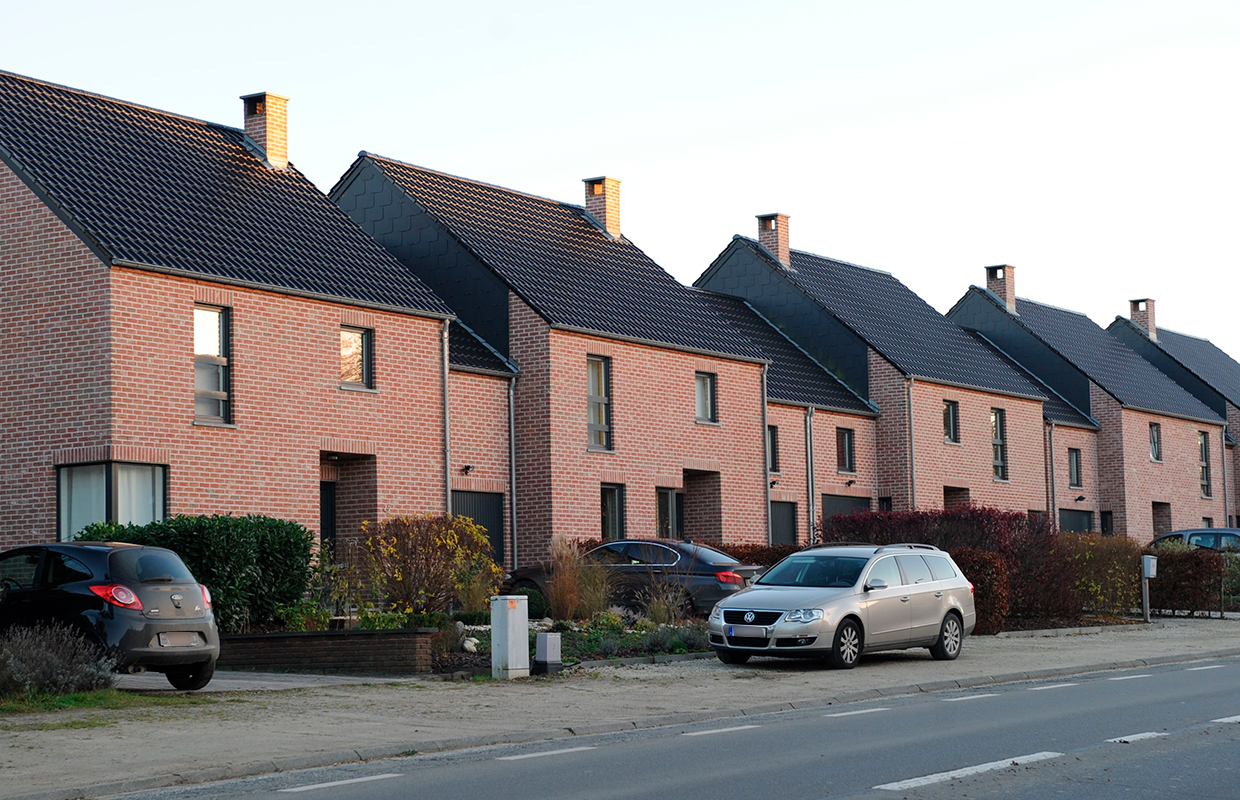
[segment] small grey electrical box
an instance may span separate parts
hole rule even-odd
[[[532,675],[557,673],[563,669],[561,654],[561,635],[557,633],[537,633],[536,638],[536,654],[531,670]]]
[[[1142,577],[1152,579],[1157,577],[1157,557],[1150,555],[1142,555]]]

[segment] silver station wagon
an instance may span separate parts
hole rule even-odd
[[[709,639],[719,659],[726,664],[743,664],[753,655],[825,659],[833,668],[853,668],[863,653],[927,646],[934,658],[947,661],[959,657],[964,637],[973,631],[976,621],[973,587],[947,553],[927,544],[882,545],[847,544],[823,546],[798,552],[777,563],[750,587],[717,602],[709,617]]]

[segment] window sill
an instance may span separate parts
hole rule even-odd
[[[193,426],[218,428],[231,429],[239,429],[239,425],[235,423],[228,423],[220,421],[216,421],[201,419],[195,419],[192,423]]]
[[[365,386],[360,384],[344,383],[340,383],[338,388],[341,390],[355,392],[374,394],[378,394],[380,393],[378,389]]]
[[[1068,488],[1074,490],[1083,490],[1083,485],[1076,484],[1076,485],[1072,484],[1068,484]]]
[[[945,438],[943,441],[944,444],[949,445],[960,447],[963,446],[961,442]]]
[[[587,453],[591,453],[615,455],[617,451],[613,449],[610,449],[595,447],[588,446],[586,450]]]
[[[715,420],[695,419],[695,424],[709,426],[720,427],[721,425],[720,421]]]
[[[854,476],[859,474],[856,470],[843,470],[837,469],[837,475],[843,475]]]
[[[1007,484],[1012,482],[1010,478],[992,478],[992,483],[1003,483]]]
[[[1163,460],[1159,459],[1155,459],[1151,458],[1149,463],[1158,464],[1162,464],[1166,463]]]

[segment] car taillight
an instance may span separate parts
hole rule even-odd
[[[971,597],[974,595],[974,585],[970,582],[969,581],[969,585]]]
[[[114,605],[135,610],[142,610],[144,606],[133,591],[127,587],[119,584],[89,586],[91,591],[106,601]]]
[[[729,571],[723,571],[715,573],[716,580],[722,583],[743,584],[744,582],[743,578],[735,572]]]
[[[212,602],[209,590],[205,585],[200,584],[202,595],[202,604],[204,610],[211,610],[212,606]]]

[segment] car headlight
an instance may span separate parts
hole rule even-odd
[[[785,622],[802,622],[807,623],[823,619],[825,612],[821,609],[813,608],[811,609],[800,609],[794,610],[788,613],[785,618]]]
[[[712,609],[709,616],[709,619],[716,620],[721,618],[722,614],[721,609],[717,603]]]

